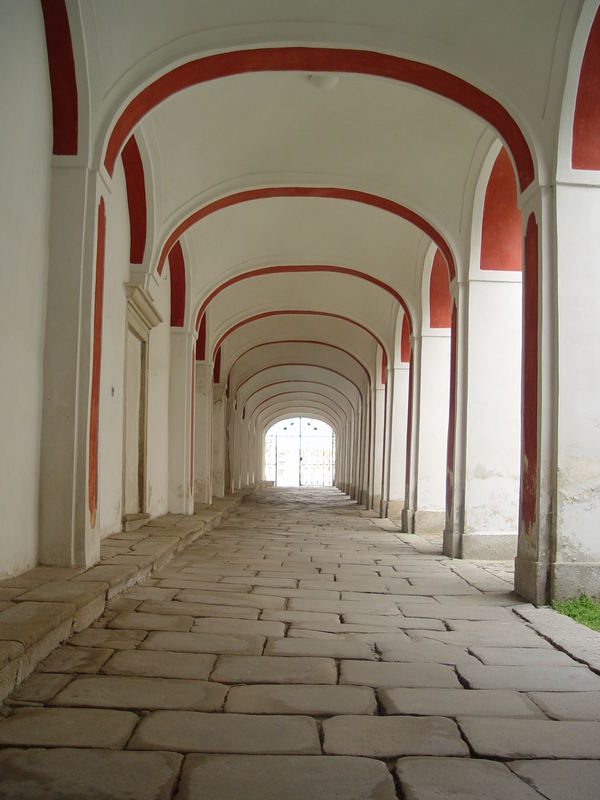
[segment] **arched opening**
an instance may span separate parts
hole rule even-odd
[[[336,440],[335,433],[330,425],[317,419],[300,416],[279,421],[268,429],[265,435],[264,450],[264,472],[265,480],[274,482],[275,486],[332,486],[335,476],[335,452]]]

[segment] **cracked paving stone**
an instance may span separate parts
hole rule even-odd
[[[309,657],[243,656],[222,656],[218,660],[210,679],[227,683],[278,683],[321,684],[337,684],[337,668],[334,660],[329,658]]]
[[[276,640],[269,640],[264,652],[267,656],[306,656],[327,657],[339,659],[352,659],[375,660],[375,654],[368,644],[353,640],[346,640],[300,639],[280,639]]]
[[[216,660],[215,655],[161,651],[137,651],[121,651],[115,654],[104,666],[102,671],[108,674],[141,676],[148,677],[181,678],[186,679],[207,680]]]
[[[10,696],[12,700],[33,703],[45,703],[52,699],[55,695],[69,683],[73,676],[68,674],[49,674],[35,672],[31,675],[13,691]]]
[[[179,679],[103,675],[77,678],[58,694],[50,704],[54,706],[66,706],[137,709],[180,709],[204,711],[218,711],[224,702],[228,687],[213,682]]]
[[[262,716],[239,714],[215,714],[187,711],[153,711],[141,721],[128,745],[129,750],[175,750],[181,752],[275,754],[319,754],[321,750],[316,722],[309,717],[268,715]]]
[[[7,746],[18,745],[48,747],[81,747],[119,749],[125,745],[138,722],[138,716],[130,712],[100,709],[58,708],[18,708],[9,718],[0,719],[0,745]]]
[[[410,757],[399,759],[396,764],[396,771],[405,800],[440,800],[445,797],[454,800],[514,800],[543,800],[538,793],[515,775],[505,765],[491,761],[469,759]]]
[[[136,611],[132,612],[125,612],[120,614],[108,623],[108,628],[119,629],[141,629],[147,631],[157,630],[187,632],[191,629],[194,619],[190,616],[180,616],[164,614],[152,614]]]
[[[378,758],[388,758],[397,756],[410,755],[469,756],[469,751],[456,725],[452,720],[440,717],[377,717],[345,715],[323,721],[324,741],[324,751],[329,754],[372,756]]]
[[[598,788],[600,784],[600,761],[564,760],[536,760],[534,761],[517,761],[511,762],[507,765],[521,778],[538,791],[548,800],[598,800]]]
[[[530,698],[549,716],[558,720],[593,720],[600,721],[600,692],[596,691],[588,692],[533,692],[529,693]]]
[[[76,634],[69,639],[70,644],[84,647],[99,648],[108,648],[122,650],[135,649],[147,637],[147,631],[127,630],[95,629],[89,628]]]
[[[426,663],[406,663],[382,662],[370,663],[362,661],[341,661],[340,684],[352,684],[386,688],[390,687],[433,688],[460,688],[460,684],[453,668],[445,665]]]
[[[177,781],[182,756],[174,753],[140,753],[77,749],[32,749],[25,750],[8,749],[0,752],[0,800],[83,800],[90,797],[99,800],[126,800],[131,797],[137,800],[169,800]]]
[[[241,636],[196,633],[160,632],[150,633],[139,649],[148,650],[164,650],[176,652],[219,653],[261,654],[265,640],[264,637],[252,636],[241,637]]]
[[[392,778],[384,763],[372,759],[344,757],[282,756],[221,756],[192,755],[186,757],[179,788],[178,800],[253,800],[257,798],[264,800],[315,800],[319,798],[330,800],[395,800],[396,796]]]
[[[252,635],[276,637],[283,637],[285,634],[285,624],[280,622],[261,620],[247,620],[203,618],[195,621],[193,628],[194,632],[239,634],[240,635]]]
[[[504,717],[515,718],[544,718],[539,708],[524,695],[519,692],[504,690],[428,689],[395,688],[378,690],[378,695],[387,714],[432,715],[451,717],[464,716]]]
[[[282,685],[257,685],[255,686],[235,686],[230,689],[225,706],[225,711],[230,712],[259,714],[263,713],[276,714],[304,714],[312,716],[330,716],[344,714],[374,714],[378,708],[373,690],[367,687],[342,686]]]
[[[471,688],[480,689],[512,689],[520,691],[581,691],[600,690],[600,677],[584,666],[568,667],[534,666],[536,667],[509,666],[466,665],[458,664],[458,670],[462,678],[468,683]]]
[[[60,647],[51,653],[37,668],[40,672],[59,673],[63,672],[72,673],[96,673],[113,654],[114,650],[106,648],[96,648],[74,647],[67,644]]]

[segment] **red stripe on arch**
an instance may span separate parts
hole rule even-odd
[[[213,349],[213,361],[220,346],[226,338],[240,328],[252,322],[265,318],[281,315],[292,315],[323,316],[343,320],[360,328],[373,338],[386,354],[387,358],[387,352],[381,340],[370,330],[365,326],[345,316],[329,312],[306,310],[277,310],[275,311],[263,312],[252,316],[233,325],[221,336]]]
[[[53,134],[53,155],[78,155],[78,95],[71,34],[65,0],[41,0],[45,28],[52,104]]]
[[[333,187],[270,187],[242,191],[219,199],[210,203],[193,213],[179,224],[168,237],[161,251],[158,263],[158,273],[161,274],[167,254],[175,241],[193,225],[214,213],[239,204],[264,199],[295,198],[338,199],[370,206],[395,215],[416,226],[431,238],[442,251],[447,261],[451,279],[455,277],[455,265],[451,250],[444,238],[427,220],[409,208],[390,199],[362,191]]]
[[[122,151],[122,159],[125,176],[130,224],[130,263],[139,264],[143,263],[146,243],[147,225],[147,213],[145,183],[144,171],[140,153],[135,137],[131,136]]]
[[[244,50],[217,54],[193,60],[174,68],[145,87],[133,98],[122,112],[109,135],[104,162],[108,173],[112,175],[119,151],[134,128],[147,113],[175,93],[210,80],[247,73],[284,71],[354,73],[387,78],[423,88],[461,105],[485,120],[501,134],[513,156],[522,192],[533,182],[535,170],[532,157],[523,133],[513,118],[499,102],[475,86],[460,78],[435,66],[391,55],[369,51],[349,49],[297,47],[275,47]]]
[[[398,292],[386,283],[366,273],[350,268],[339,266],[310,264],[312,265],[281,265],[261,268],[236,275],[224,282],[210,293],[203,302],[197,314],[196,323],[197,330],[201,319],[211,301],[224,290],[242,281],[277,274],[296,274],[322,272],[341,274],[361,279],[374,285],[391,295],[402,307],[410,323],[410,313],[404,300]]]

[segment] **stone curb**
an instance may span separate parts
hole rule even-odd
[[[102,539],[100,562],[86,570],[82,568],[36,566],[22,574],[0,581],[3,599],[11,595],[0,611],[0,702],[22,682],[48,654],[73,633],[85,629],[104,613],[107,601],[150,576],[154,571],[162,568],[179,552],[225,520],[252,490],[247,490],[216,500],[213,505],[192,515],[167,514],[150,520],[146,525],[133,532],[119,532]]]

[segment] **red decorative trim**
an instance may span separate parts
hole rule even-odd
[[[328,400],[328,404],[322,404],[327,406],[330,403],[338,408],[343,419],[346,416],[341,406],[330,398],[325,394],[318,392],[305,391],[302,393],[317,397],[322,397]],[[276,398],[292,394],[296,395],[299,393],[291,391],[289,392],[283,392],[275,394],[258,404],[254,410],[254,413],[261,413],[257,410],[262,406],[276,399]],[[309,402],[315,402],[313,399]]]
[[[448,328],[451,324],[451,316],[452,302],[449,289],[448,270],[443,254],[438,248],[435,254],[430,277],[430,289],[429,293],[430,307],[430,328]]]
[[[451,250],[442,235],[425,219],[407,207],[389,199],[365,192],[349,189],[330,187],[270,187],[243,191],[221,198],[201,208],[182,221],[168,237],[161,251],[158,263],[158,273],[161,274],[166,256],[173,243],[186,231],[198,222],[214,213],[239,204],[263,199],[284,198],[304,198],[335,199],[358,203],[377,208],[401,218],[416,226],[432,239],[442,251],[447,261],[452,279],[455,274],[455,265]]]
[[[412,349],[410,355],[409,375],[408,396],[407,425],[407,439],[406,454],[405,477],[405,504],[408,508],[410,502],[411,462],[412,446],[412,429],[413,407],[414,360]]]
[[[523,532],[529,536],[536,522],[537,493],[537,472],[538,450],[537,440],[538,424],[538,271],[538,227],[535,215],[531,214],[527,223],[524,247],[525,264],[524,287],[524,332],[523,383],[523,426],[522,449],[521,490],[521,517]]]
[[[291,383],[308,383],[313,385],[324,386],[337,392],[343,396],[353,408],[354,407],[349,398],[338,388],[324,382],[305,379],[291,378],[289,379],[271,382],[262,386],[251,393],[245,400],[244,411],[252,397],[270,387]]]
[[[410,331],[406,315],[404,315],[402,323],[401,336],[401,362],[406,363],[410,361],[411,348],[410,341]]]
[[[384,386],[387,381],[387,361],[386,356],[384,352],[382,352],[381,376],[381,382]]]
[[[364,364],[349,351],[336,345],[317,340],[301,339],[284,339],[280,340],[275,340],[266,342],[262,342],[249,348],[236,357],[229,368],[229,374],[240,359],[253,350],[267,346],[271,346],[281,344],[314,344],[334,349],[344,353],[354,360],[364,371],[369,385],[371,381],[370,373]]]
[[[126,107],[115,124],[109,138],[104,162],[108,173],[112,175],[119,151],[134,128],[147,113],[175,93],[204,82],[238,74],[281,71],[353,73],[377,76],[410,84],[426,89],[461,105],[485,120],[498,131],[508,146],[516,165],[522,192],[534,179],[533,160],[525,138],[516,122],[500,103],[473,85],[437,67],[403,58],[375,52],[349,49],[293,47],[274,47],[221,53],[190,61],[171,70],[154,81],[139,92]]]
[[[454,502],[453,494],[454,480],[456,417],[456,381],[457,359],[457,307],[452,303],[451,322],[450,378],[448,435],[447,436],[447,464],[446,487],[446,513],[450,518]]]
[[[572,158],[572,169],[600,170],[600,9],[598,9],[590,31],[580,73],[573,125]]]
[[[365,326],[345,316],[328,312],[304,310],[279,310],[275,311],[263,312],[252,316],[233,325],[220,337],[213,350],[213,359],[217,350],[226,338],[240,328],[252,322],[265,318],[281,315],[295,315],[318,316],[324,316],[343,320],[360,328],[372,337],[386,354],[386,351],[382,341],[370,330]]]
[[[97,225],[96,270],[94,296],[93,339],[92,369],[88,455],[88,494],[91,528],[95,527],[98,498],[98,447],[101,361],[103,300],[105,251],[106,217],[104,200],[101,196],[98,208]]]
[[[215,350],[214,356],[213,379],[214,384],[220,384],[221,362],[221,348],[220,343]]]
[[[141,157],[135,137],[131,136],[123,149],[121,156],[125,175],[130,223],[130,263],[139,264],[143,263],[146,243],[147,227],[147,212],[144,171]]]
[[[182,327],[184,323],[185,309],[185,294],[186,290],[185,273],[185,265],[184,258],[180,242],[178,240],[169,253],[169,263],[171,290],[171,312],[170,323],[172,327]]]
[[[238,393],[243,386],[258,375],[269,370],[284,367],[307,367],[324,370],[335,374],[341,377],[355,387],[360,397],[364,401],[363,393],[357,383],[340,371],[324,366],[307,363],[293,362],[285,362],[266,366],[257,370],[248,376],[237,386],[235,396],[237,400]]]
[[[45,29],[52,100],[53,134],[53,155],[78,155],[78,98],[76,76],[70,27],[65,0],[41,0]]]
[[[502,148],[497,157],[490,175],[485,195],[482,228],[480,266],[481,270],[521,271],[522,267],[522,215],[517,203],[518,199],[516,181],[512,164],[506,150]]]
[[[196,360],[203,361],[206,359],[206,343],[207,337],[206,326],[207,322],[206,318],[206,314],[204,314],[201,320],[196,345]]]

